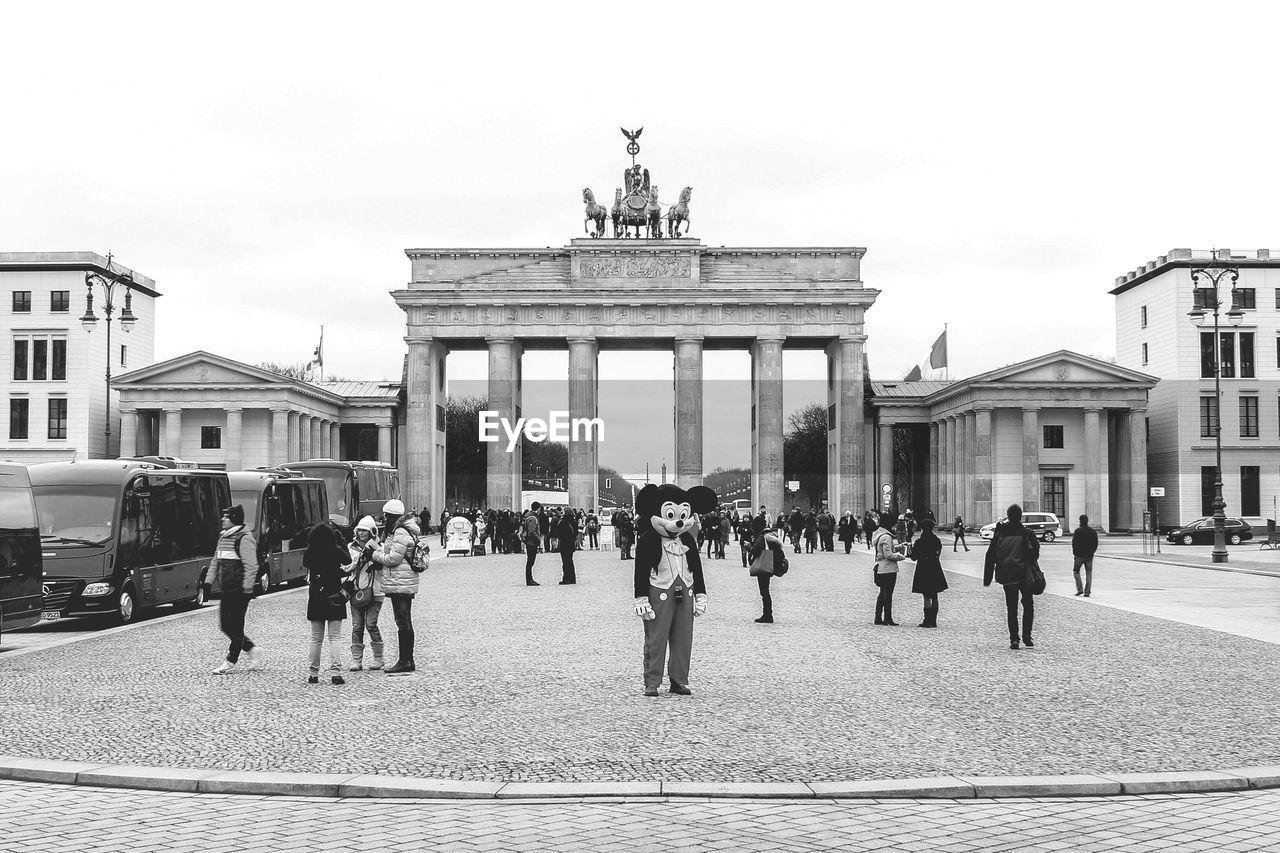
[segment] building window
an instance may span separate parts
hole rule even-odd
[[[51,291],[51,312],[68,312],[70,309],[70,291]]]
[[[1280,310],[1280,288],[1275,288],[1275,307]]]
[[[1235,333],[1225,332],[1220,334],[1220,374],[1222,378],[1234,378],[1236,374],[1235,365]]]
[[[1141,362],[1144,366],[1148,364],[1149,356],[1148,344],[1144,342],[1141,345]]]
[[[1047,449],[1062,449],[1064,446],[1064,429],[1063,425],[1044,425],[1043,430],[1043,447]]]
[[[1193,292],[1193,307],[1211,311],[1214,309],[1214,290],[1211,288],[1196,288]]]
[[[1254,343],[1256,335],[1252,332],[1241,332],[1239,344],[1239,370],[1241,378],[1255,378],[1255,348]]]
[[[1201,516],[1209,516],[1213,514],[1213,505],[1215,493],[1216,471],[1215,466],[1201,466]]]
[[[1238,288],[1233,291],[1233,306],[1243,309],[1256,309],[1256,288]]]
[[[1141,322],[1140,321],[1141,328],[1146,328],[1148,324],[1148,317],[1147,306],[1143,305],[1145,306],[1141,306],[1140,312]]]
[[[120,366],[123,367],[127,366],[127,345],[121,345],[120,350]]]
[[[1240,437],[1258,437],[1259,433],[1258,414],[1259,397],[1255,396],[1240,396],[1239,401],[1240,425]]]
[[[51,374],[50,378],[54,380],[66,380],[66,340],[61,338],[56,338],[51,340],[52,359]]]
[[[25,398],[10,398],[9,439],[28,439],[29,419],[29,400]]]
[[[66,398],[53,398],[48,401],[48,439],[67,439],[67,418],[68,402]]]
[[[1060,518],[1066,518],[1066,477],[1044,477],[1042,483],[1042,511],[1053,513]]]
[[[1214,374],[1215,353],[1214,346],[1214,336],[1212,332],[1202,332],[1200,336],[1200,374],[1201,378],[1213,378]]]
[[[47,378],[48,349],[48,339],[34,339],[32,342],[32,354],[31,375],[33,380],[43,380]]]
[[[12,295],[12,310],[17,313],[29,313],[31,310],[31,291],[14,291]]]
[[[1217,398],[1213,396],[1201,396],[1200,401],[1200,437],[1213,437],[1219,425]]]
[[[1256,517],[1260,515],[1260,466],[1241,466],[1240,471],[1241,503],[1240,510],[1240,516]]]
[[[14,341],[14,354],[13,379],[17,381],[26,380],[28,377],[28,342],[24,339]]]
[[[201,426],[201,449],[221,449],[221,428],[216,426]]]

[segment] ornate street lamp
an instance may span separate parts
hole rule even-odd
[[[120,326],[128,334],[138,319],[131,310],[132,287],[134,283],[131,272],[117,273],[112,270],[112,254],[108,253],[106,267],[106,276],[90,271],[85,274],[87,293],[85,314],[80,318],[83,329],[91,334],[99,321],[93,310],[94,284],[100,285],[103,293],[103,312],[106,322],[106,368],[105,373],[106,395],[105,401],[106,405],[104,457],[109,456],[111,432],[110,386],[111,378],[111,324],[115,307],[113,302],[116,286],[124,284],[125,303],[120,313]]]
[[[1215,414],[1213,426],[1216,447],[1215,494],[1213,504],[1214,544],[1212,554],[1212,563],[1227,563],[1225,501],[1223,497],[1221,415],[1221,341],[1219,333],[1219,309],[1224,305],[1219,296],[1219,285],[1229,277],[1231,301],[1226,316],[1232,327],[1238,326],[1243,319],[1243,313],[1239,307],[1236,289],[1239,272],[1237,268],[1218,265],[1216,249],[1208,266],[1190,269],[1193,288],[1193,309],[1187,314],[1195,326],[1202,327],[1206,319],[1206,308],[1211,309],[1213,320],[1213,376],[1215,384]]]

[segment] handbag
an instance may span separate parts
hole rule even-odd
[[[767,545],[751,558],[749,573],[752,576],[772,576],[774,573],[774,562],[770,550]]]
[[[1033,595],[1041,595],[1046,590],[1046,579],[1036,559],[1027,554],[1027,572],[1026,585],[1032,591]],[[1027,546],[1024,540],[1024,548]]]
[[[374,598],[373,594],[374,578],[372,572],[370,572],[369,585],[366,587],[357,587],[352,602],[353,606],[360,610],[369,607],[373,602]]]

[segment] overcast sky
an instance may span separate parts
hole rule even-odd
[[[607,199],[627,160],[619,125],[645,128],[640,159],[663,188],[694,185],[692,235],[711,245],[864,245],[863,280],[883,293],[867,317],[872,375],[900,379],[948,322],[952,375],[964,376],[1063,347],[1103,357],[1113,354],[1113,278],[1175,247],[1276,248],[1277,117],[1280,111],[1274,43],[1280,16],[1274,4],[706,3],[329,4],[325,3],[131,4],[16,3],[6,8],[0,76],[5,121],[0,140],[0,249],[108,251],[158,283],[158,359],[202,348],[248,362],[306,360],[324,323],[327,369],[351,378],[399,378],[404,317],[387,294],[408,281],[407,247],[562,245],[582,232],[582,186]]]

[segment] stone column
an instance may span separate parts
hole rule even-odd
[[[224,463],[227,471],[238,471],[243,469],[242,430],[242,411],[240,407],[226,408],[226,426],[223,438]]]
[[[890,494],[890,508],[897,504],[899,497],[896,492],[896,485],[893,473],[893,428],[891,424],[879,423],[877,430],[877,453],[876,512],[884,511],[885,507],[883,485],[887,484],[895,488]],[[899,507],[900,512],[906,507]]]
[[[331,447],[331,432],[329,428],[331,422],[326,419],[318,419],[318,429],[319,433],[318,437],[319,455],[324,458],[332,458]]]
[[[1039,420],[1039,406],[1023,405],[1022,410],[1022,455],[1021,498],[1024,511],[1040,511],[1041,484],[1039,468],[1039,458],[1041,443]]]
[[[521,397],[517,379],[522,347],[515,338],[488,338],[488,408],[512,425],[516,423]],[[498,440],[487,444],[487,460],[486,489],[488,506],[497,509],[520,509],[519,487],[522,473],[517,465],[517,449],[507,452],[509,440],[500,426],[497,430]]]
[[[309,415],[300,413],[298,423],[298,445],[300,458],[304,460],[312,458],[313,455],[311,445],[311,416]]]
[[[594,509],[598,502],[598,443],[596,439],[599,423],[591,424],[589,431],[583,428],[573,429],[572,424],[579,419],[590,422],[598,419],[598,344],[594,338],[586,337],[569,338],[569,411],[571,422],[568,462],[569,505],[579,509]],[[679,434],[677,434],[677,461],[679,458]]]
[[[966,520],[973,518],[978,525],[982,525],[993,519],[978,517],[976,502],[976,414],[973,410],[964,414],[966,425],[965,433],[966,443],[964,458],[966,470]]]
[[[164,414],[165,418],[164,445],[161,449],[160,455],[176,457],[180,458],[182,450],[182,408],[164,408]]]
[[[1131,409],[1128,416],[1129,424],[1129,447],[1128,474],[1130,486],[1130,532],[1136,532],[1142,529],[1143,513],[1148,507],[1147,450],[1146,425],[1146,407]]]
[[[935,512],[938,524],[942,524],[949,520],[949,491],[948,468],[950,461],[947,444],[948,443],[949,425],[948,419],[943,418],[936,422],[937,428],[938,470],[937,482],[938,496]]]
[[[445,424],[442,412],[445,404],[444,387],[444,367],[446,352],[443,344],[429,337],[410,335],[405,338],[408,348],[407,426],[406,433],[407,446],[401,454],[401,468],[406,504],[415,507],[427,506],[437,515],[445,504]]]
[[[994,518],[992,502],[993,495],[992,473],[992,446],[993,442],[992,429],[993,411],[990,405],[977,409],[974,415],[976,429],[974,441],[975,449],[975,508],[976,518],[983,519],[983,523]]]
[[[966,524],[974,522],[968,512],[967,500],[969,489],[966,461],[967,449],[966,430],[967,422],[964,414],[953,416],[954,433],[953,444],[954,457],[953,472],[955,483],[954,513],[963,517]]]
[[[392,426],[387,423],[381,423],[377,425],[378,443],[378,461],[391,464],[392,446],[391,436],[392,432]]]
[[[938,422],[929,422],[929,438],[928,475],[930,487],[930,494],[922,507],[918,511],[920,517],[924,517],[929,509],[933,509],[936,517],[937,513],[941,511],[940,492],[939,460],[940,458],[939,445],[940,430]]]
[[[1105,514],[1102,504],[1101,471],[1101,458],[1102,446],[1100,432],[1101,407],[1094,405],[1085,406],[1084,417],[1084,460],[1085,482],[1085,507],[1083,512],[1089,516],[1092,526],[1099,527]]]
[[[120,412],[121,416],[120,435],[119,455],[123,457],[132,457],[137,455],[137,438],[139,417],[136,410],[126,409]]]
[[[305,458],[301,455],[300,428],[300,415],[295,411],[287,411],[287,453],[288,461],[301,461]]]
[[[782,510],[784,494],[782,375],[784,336],[757,338],[752,345],[752,500],[755,507],[765,505],[773,518]]]
[[[271,441],[269,457],[271,465],[280,465],[289,461],[297,461],[295,456],[291,455],[291,435],[296,435],[296,430],[290,430],[290,421],[293,415],[286,407],[272,407],[271,412]]]
[[[675,338],[675,455],[676,481],[683,489],[703,483],[703,338],[699,336]]]
[[[835,459],[828,462],[828,491],[831,513],[839,518],[845,511],[857,512],[865,507],[863,503],[868,490],[864,470],[864,426],[863,348],[867,336],[859,334],[841,337],[827,346],[829,391],[828,405],[835,408],[834,435],[828,438],[828,445],[834,448]]]
[[[321,449],[321,419],[317,416],[312,416],[309,423],[309,436],[308,443],[311,457],[320,457],[324,455]]]
[[[342,460],[341,445],[341,436],[340,425],[337,421],[330,424],[330,449],[332,457],[336,460]]]

